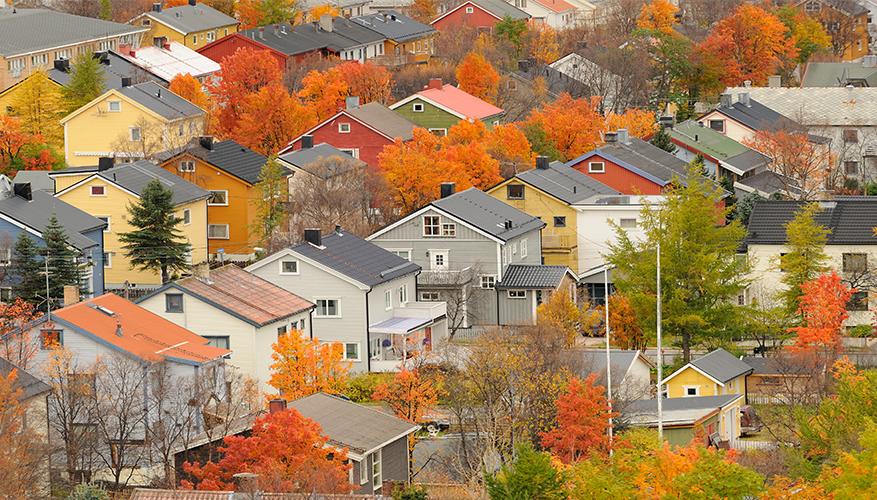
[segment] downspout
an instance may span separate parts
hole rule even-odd
[[[365,299],[365,309],[366,331],[366,336],[367,366],[367,371],[371,373],[371,355],[370,348],[369,311],[368,307],[369,303],[369,295],[372,290],[371,286],[367,292],[366,290]]]

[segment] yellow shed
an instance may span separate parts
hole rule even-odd
[[[724,349],[720,348],[708,354],[690,362],[663,380],[664,390],[668,398],[675,398],[737,394],[746,396],[746,377],[753,372],[753,368]]]

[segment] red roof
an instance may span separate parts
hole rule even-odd
[[[563,12],[576,9],[577,8],[563,0],[532,0],[537,3],[555,12]]]
[[[482,119],[501,114],[504,112],[502,109],[467,93],[452,85],[448,84],[444,84],[441,89],[426,89],[416,94],[468,118],[473,119]]]
[[[285,290],[234,265],[228,265],[210,272],[209,283],[196,277],[192,277],[176,282],[177,285],[232,312],[257,323],[261,326],[290,316],[314,307],[313,303]]]
[[[230,354],[231,351],[207,345],[206,339],[132,303],[116,295],[110,293],[65,307],[51,314],[62,320],[148,362],[158,362],[168,358],[199,364]],[[120,326],[121,336],[116,333]]]

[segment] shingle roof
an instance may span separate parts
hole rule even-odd
[[[85,42],[123,35],[147,32],[148,28],[126,25],[107,21],[42,9],[0,8],[0,56],[7,58]]]
[[[33,190],[31,202],[10,192],[8,197],[0,199],[0,214],[12,219],[40,233],[44,231],[53,212],[64,227],[69,240],[77,249],[82,250],[98,246],[99,242],[86,237],[84,233],[105,227],[105,222],[45,192],[38,190]]]
[[[314,421],[321,426],[323,434],[330,436],[329,444],[346,447],[351,451],[361,456],[370,453],[394,440],[415,432],[420,426],[385,413],[323,393],[318,393],[288,402],[288,407],[297,410],[301,415]]]
[[[877,87],[877,67],[868,67],[859,62],[822,62],[816,63],[812,62],[807,64],[801,86],[806,87],[844,87],[852,81],[864,82],[870,87]]]
[[[504,274],[502,281],[496,284],[496,289],[557,289],[561,284],[565,276],[571,272],[567,266],[559,265],[534,265],[510,264]]]
[[[414,97],[418,97],[451,110],[462,118],[477,119],[484,119],[500,115],[505,111],[464,91],[450,84],[444,84],[441,89],[427,89],[416,93]],[[395,104],[392,109],[396,108],[412,99],[410,97]]]
[[[148,183],[157,178],[161,181],[165,188],[173,190],[173,201],[176,206],[209,197],[210,192],[157,166],[146,160],[141,160],[133,163],[119,164],[110,169],[97,173],[97,175],[122,187],[127,190],[139,195]]]
[[[159,47],[152,45],[147,45],[131,51],[132,55],[128,57],[128,61],[143,70],[158,76],[165,81],[170,81],[176,76],[186,74],[196,77],[202,77],[218,72],[221,68],[220,64],[178,42],[172,41],[164,47]]]
[[[170,121],[203,115],[205,111],[167,89],[151,81],[117,89],[118,92],[138,103],[162,117]]]
[[[826,243],[830,245],[877,245],[877,237],[874,233],[874,229],[877,225],[877,196],[839,196],[833,201],[819,202],[824,209],[816,215],[815,222],[830,230]],[[795,218],[795,213],[803,209],[808,202],[798,201],[783,201],[763,200],[757,202],[753,208],[748,228],[747,244],[781,245],[786,243],[786,224]]]
[[[345,231],[341,230],[322,237],[322,249],[306,242],[291,246],[290,250],[303,256],[309,258],[367,286],[374,286],[420,270],[420,266],[394,254],[374,244]]]
[[[748,373],[753,369],[748,365],[721,347],[706,355],[691,361],[690,364],[723,384]]]
[[[322,159],[327,159],[333,157],[338,157],[344,162],[338,172],[333,172],[330,176],[336,175],[345,171],[352,166],[365,166],[364,162],[349,155],[326,143],[322,143],[310,148],[304,148],[287,153],[278,157],[281,160],[304,170],[315,175],[315,171],[310,167]],[[328,166],[333,167],[330,163]]]
[[[413,136],[413,130],[417,125],[412,121],[396,113],[389,108],[377,102],[371,102],[363,105],[347,109],[346,113],[380,131],[393,139],[400,138],[404,141],[412,140]]]
[[[104,77],[107,79],[106,84],[106,89],[117,89],[122,88],[122,78],[130,78],[134,77],[139,73],[145,72],[148,78],[156,81],[160,84],[165,85],[169,84],[170,80],[161,77],[133,63],[124,57],[112,51],[109,50],[106,62],[101,65],[104,71]],[[61,85],[68,85],[72,73],[59,70],[53,67],[48,70],[47,74],[50,79]],[[74,66],[71,60],[71,69]]]
[[[147,15],[185,34],[239,24],[237,20],[203,3],[198,3],[194,6],[188,4],[176,7],[162,9],[162,12],[148,12]]]
[[[622,383],[634,361],[642,356],[641,352],[636,350],[622,350],[610,349],[610,362],[612,367],[613,385]],[[587,367],[591,373],[602,374],[606,372],[606,354],[605,350],[586,349],[581,351]],[[620,380],[616,380],[616,375],[621,377]]]
[[[720,106],[716,111],[736,121],[753,130],[759,131],[768,129],[783,120],[788,120],[788,118],[782,114],[786,112],[777,108],[769,102],[762,101],[762,98],[751,92],[754,88],[729,88],[725,91],[733,96],[741,93],[750,92],[750,103],[748,106],[743,104],[738,101],[733,103],[730,107],[724,106]]]
[[[547,169],[535,168],[516,175],[515,178],[565,202],[571,204],[578,203],[595,196],[620,195],[621,193],[578,171],[559,162],[552,162]]]
[[[502,18],[506,15],[509,15],[513,20],[528,19],[532,16],[527,13],[502,0],[470,0],[474,3],[494,14]]]
[[[429,25],[422,23],[395,11],[390,10],[382,13],[372,14],[351,19],[352,21],[362,25],[378,33],[387,39],[402,43],[438,34],[438,31]]]
[[[186,145],[153,155],[156,160],[163,163],[183,153],[189,154],[215,167],[252,185],[257,183],[262,167],[268,162],[268,158],[230,139],[214,143],[212,151],[201,145],[200,138],[196,137],[189,141]],[[282,167],[287,174],[291,173],[287,168]]]
[[[618,159],[639,169],[659,179],[665,183],[671,181],[674,176],[681,179],[685,178],[688,164],[675,156],[636,137],[631,137],[628,143],[617,142],[613,144],[608,144],[596,150]],[[567,163],[568,166],[578,162],[578,158]]]
[[[16,372],[15,389],[21,389],[21,401],[24,402],[38,395],[52,391],[51,387],[37,378],[4,358],[0,358],[0,375],[7,377],[14,369]]]
[[[742,88],[726,88],[727,93],[749,92],[751,100],[755,100],[788,117],[793,118],[803,125],[819,127],[834,126],[873,126],[873,117],[877,114],[877,87],[856,87],[850,94],[848,89],[835,87],[779,88],[764,87]]]
[[[445,198],[434,201],[429,205],[435,207],[458,218],[503,241],[508,241],[531,231],[543,228],[547,224],[541,220],[473,187]],[[506,229],[506,221],[511,221],[511,229]]]

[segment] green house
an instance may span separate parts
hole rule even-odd
[[[483,100],[469,94],[450,84],[443,85],[441,79],[432,79],[427,88],[394,104],[390,108],[418,125],[437,135],[443,136],[447,135],[447,131],[461,120],[467,120],[471,121],[480,120],[489,128],[499,124],[504,114],[503,110]]]

